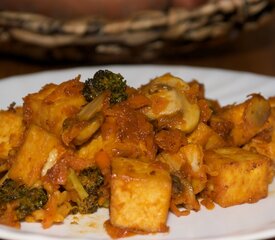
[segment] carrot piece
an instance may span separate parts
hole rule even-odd
[[[171,212],[177,216],[177,217],[186,216],[190,214],[190,211],[188,210],[183,210],[181,211],[176,205],[172,199],[170,203],[170,208]]]
[[[51,193],[49,197],[49,199],[46,205],[45,210],[45,216],[42,222],[42,225],[44,229],[51,227],[54,222],[56,213],[57,213],[58,197],[58,191],[54,191],[56,192]]]
[[[95,158],[95,162],[96,164],[100,169],[103,174],[109,171],[111,163],[110,157],[108,155],[105,151],[102,150],[97,153],[96,152]]]

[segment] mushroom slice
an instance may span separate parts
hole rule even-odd
[[[260,95],[256,94],[254,94],[251,99],[248,103],[243,116],[245,121],[250,127],[260,129],[264,124],[267,120],[270,115],[270,112],[271,110],[269,102]]]
[[[75,145],[80,145],[88,141],[101,126],[104,120],[103,114],[101,113],[97,113],[92,119],[85,121],[81,121],[77,119],[67,119],[62,135],[62,139],[64,143],[68,146],[72,143]]]
[[[97,97],[91,102],[84,106],[80,111],[75,117],[66,119],[63,123],[63,131],[61,136],[63,141],[67,146],[72,143],[76,145],[80,145],[84,143],[90,139],[95,132],[99,129],[103,122],[104,118],[101,112],[103,107],[106,96],[105,94],[102,94]]]
[[[150,120],[158,120],[162,118],[172,119],[174,115],[175,116],[181,115],[181,121],[176,120],[173,125],[165,126],[162,127],[169,127],[175,128],[187,133],[192,131],[197,125],[199,121],[200,117],[200,109],[197,103],[191,103],[186,96],[185,92],[189,89],[189,85],[181,79],[173,76],[170,74],[166,74],[162,76],[152,80],[150,83],[141,87],[140,90],[143,94],[151,100],[151,105],[146,107],[141,110]]]
[[[176,127],[179,129],[183,131],[184,132],[189,133],[193,131],[195,129],[199,122],[200,118],[200,109],[198,105],[198,104],[195,103],[191,104],[187,99],[185,95],[181,95],[182,104],[182,108],[181,112],[183,113],[183,117],[184,121]]]
[[[44,165],[42,169],[41,174],[42,177],[46,175],[48,170],[49,170],[56,164],[58,157],[58,153],[57,149],[54,148],[49,154],[48,158]]]
[[[106,96],[105,94],[101,94],[98,96],[92,101],[83,107],[79,113],[77,115],[77,119],[81,121],[86,121],[92,119],[95,115],[96,114],[102,110],[104,102]]]
[[[152,103],[151,106],[148,106],[142,109],[143,113],[151,120],[154,120],[159,118],[160,117],[174,114],[175,113],[181,111],[182,107],[182,104],[181,99],[179,94],[176,90],[165,85],[155,84],[157,85],[152,85],[152,87],[146,96],[150,99]]]
[[[188,83],[187,83],[180,78],[174,76],[169,73],[165,74],[152,80],[149,84],[161,84],[169,86],[178,90],[179,91],[186,91],[190,88],[189,87]]]
[[[88,125],[83,128],[74,139],[73,142],[76,145],[80,145],[84,143],[90,139],[94,134],[101,126],[103,122],[104,118],[102,114],[98,114],[90,121],[89,121]]]

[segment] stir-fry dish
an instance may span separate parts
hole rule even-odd
[[[210,209],[216,204],[226,207],[247,203],[254,203],[268,196],[268,187],[273,178],[273,167],[275,159],[275,97],[266,98],[258,93],[250,94],[243,103],[222,106],[215,100],[206,98],[204,85],[195,80],[187,82],[169,73],[155,78],[138,88],[129,87],[121,74],[99,69],[91,78],[81,81],[80,76],[59,84],[48,83],[38,92],[29,94],[23,98],[23,106],[17,106],[14,102],[5,110],[0,110],[0,224],[20,228],[20,222],[40,222],[45,229],[57,223],[62,223],[67,216],[78,213],[83,214],[93,214],[100,208],[109,208],[109,220],[104,223],[107,233],[114,238],[139,234],[168,232],[167,219],[169,211],[179,217],[188,215],[192,211],[199,211],[202,205]]]

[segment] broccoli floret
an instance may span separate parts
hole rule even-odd
[[[7,203],[21,198],[25,196],[26,195],[28,190],[27,189],[23,184],[20,184],[15,181],[11,179],[6,179],[2,185],[0,187],[0,203]]]
[[[1,208],[5,208],[5,205],[10,202],[14,201],[18,201],[18,205],[15,210],[18,220],[24,220],[26,216],[30,214],[34,211],[40,209],[45,205],[48,200],[47,194],[45,190],[42,188],[30,188],[23,184],[15,181],[11,179],[6,179],[2,185],[0,187],[0,202]]]
[[[99,70],[94,74],[93,78],[90,78],[84,82],[83,95],[88,102],[92,101],[94,99],[99,95],[105,91],[110,91],[110,103],[113,104],[118,103],[127,99],[126,87],[127,87],[126,81],[121,74],[117,74],[112,72],[108,70]]]
[[[98,208],[98,198],[97,194],[93,195],[94,194],[89,194],[89,196],[83,200],[79,202],[78,202],[77,206],[75,210],[80,213],[83,214],[90,214],[96,212]]]
[[[85,190],[88,194],[88,197],[87,197],[81,201],[78,202],[76,208],[74,211],[84,214],[93,213],[97,211],[98,207],[98,201],[100,194],[100,187],[104,184],[104,180],[103,176],[100,171],[97,167],[90,167],[83,170],[79,173],[78,178]]]
[[[27,195],[21,198],[20,201],[19,207],[16,210],[17,216],[19,220],[23,220],[23,219],[34,211],[40,209],[45,205],[48,200],[47,194],[45,190],[41,188],[34,188],[29,190],[27,194]]]
[[[90,167],[83,170],[77,175],[74,170],[71,169],[68,179],[74,189],[78,194],[79,198],[74,202],[72,202],[73,208],[71,212],[73,214],[78,213],[85,214],[92,213],[96,212],[99,206],[98,201],[101,194],[101,187],[104,182],[104,178],[100,170],[96,167]]]
[[[103,184],[104,180],[103,176],[100,171],[97,167],[90,167],[81,171],[78,177],[85,190],[86,190],[88,194],[95,193],[97,192],[99,187]]]

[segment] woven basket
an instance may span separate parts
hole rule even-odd
[[[90,18],[65,20],[55,19],[35,14],[4,11],[0,11],[0,53],[6,53],[30,57],[34,59],[49,60],[57,60],[82,61],[100,63],[134,62],[150,60],[166,54],[169,48],[181,52],[187,51],[214,39],[247,29],[256,28],[267,19],[275,4],[273,0],[213,0],[193,11],[172,8],[165,12],[159,11],[147,11],[139,12],[127,19],[121,20],[110,20],[99,18]]]

